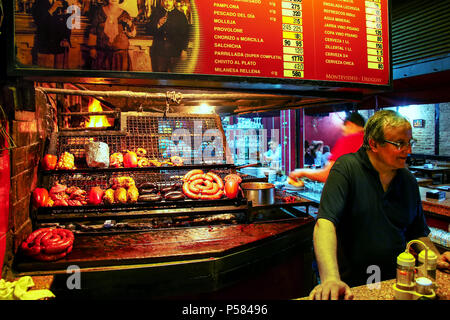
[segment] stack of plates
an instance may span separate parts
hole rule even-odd
[[[286,190],[290,190],[295,191],[304,190],[304,186],[298,187],[294,186],[290,184],[286,181],[284,184],[284,186]]]

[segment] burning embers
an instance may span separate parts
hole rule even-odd
[[[106,116],[104,115],[92,115],[90,116],[89,117],[89,121],[86,122],[85,125],[86,128],[99,128],[110,127],[111,125]],[[88,107],[88,112],[91,113],[103,112],[103,109],[101,105],[100,101],[94,98],[91,98]]]
[[[93,98],[89,98],[89,99],[86,111],[85,103],[80,101],[72,105],[68,108],[70,112],[61,112],[59,115],[59,129],[62,131],[70,131],[77,130],[75,131],[94,130],[109,130],[113,129],[120,112],[116,111],[106,110],[102,107],[102,103],[100,100]]]

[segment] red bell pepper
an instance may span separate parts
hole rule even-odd
[[[49,195],[47,190],[44,188],[37,188],[33,191],[32,195],[32,199],[33,205],[37,208],[44,206],[46,206],[49,199]]]
[[[42,166],[44,170],[53,170],[55,169],[57,164],[57,160],[58,160],[56,155],[48,154],[46,154],[43,159],[42,162]]]

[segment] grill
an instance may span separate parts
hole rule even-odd
[[[90,188],[98,186],[104,190],[110,188],[115,178],[124,177],[132,178],[136,186],[146,183],[154,183],[159,190],[165,187],[176,185],[180,188],[182,184],[182,177],[191,169],[201,169],[205,172],[213,172],[222,177],[236,172],[236,167],[225,158],[226,142],[219,116],[213,115],[148,113],[144,112],[120,112],[120,128],[114,130],[110,128],[103,130],[88,128],[84,130],[61,130],[51,135],[46,152],[61,155],[65,152],[71,153],[74,157],[76,169],[41,171],[41,185],[49,190],[56,184],[79,188],[87,192]],[[36,227],[62,224],[78,232],[119,232],[166,227],[173,227],[197,225],[208,223],[237,223],[246,221],[248,206],[246,199],[241,195],[235,199],[222,198],[217,200],[193,200],[186,197],[184,200],[162,200],[154,202],[116,203],[112,204],[90,205],[86,204],[80,205],[41,207],[33,213]],[[158,167],[151,162],[142,167],[128,168],[123,167],[91,168],[87,167],[85,145],[91,141],[102,142],[108,145],[110,154],[144,149],[146,153],[142,158],[158,161]],[[182,165],[175,165],[170,161],[177,147],[172,138],[181,138],[191,145],[191,149],[182,148],[181,152],[185,160]]]
[[[140,112],[121,113],[121,131],[101,131],[90,128],[82,132],[61,132],[53,134],[52,141],[49,147],[49,151],[59,154],[66,152],[73,154],[78,166],[85,166],[85,145],[90,141],[103,142],[108,144],[110,153],[122,152],[126,150],[136,150],[141,147],[147,151],[147,158],[167,160],[171,156],[170,149],[174,146],[173,137],[177,138],[181,137],[190,141],[195,148],[191,148],[192,158],[197,158],[197,164],[203,164],[208,163],[210,159],[202,160],[202,156],[210,142],[202,141],[203,136],[208,138],[212,136],[220,137],[220,148],[215,148],[214,163],[223,163],[227,162],[224,156],[225,136],[221,125],[220,118],[216,115],[164,114]]]

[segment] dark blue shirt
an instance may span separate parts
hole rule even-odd
[[[415,178],[407,169],[398,169],[386,192],[384,192],[378,173],[373,167],[365,150],[361,147],[357,152],[345,155],[339,158],[333,166],[323,190],[319,208],[318,219],[323,218],[331,221],[335,225],[338,243],[338,263],[342,280],[351,286],[366,284],[373,271],[367,271],[368,266],[375,265],[380,268],[382,280],[395,278],[396,260],[397,255],[404,251],[408,241],[428,235],[430,231],[426,224],[422,208],[419,188]]]

